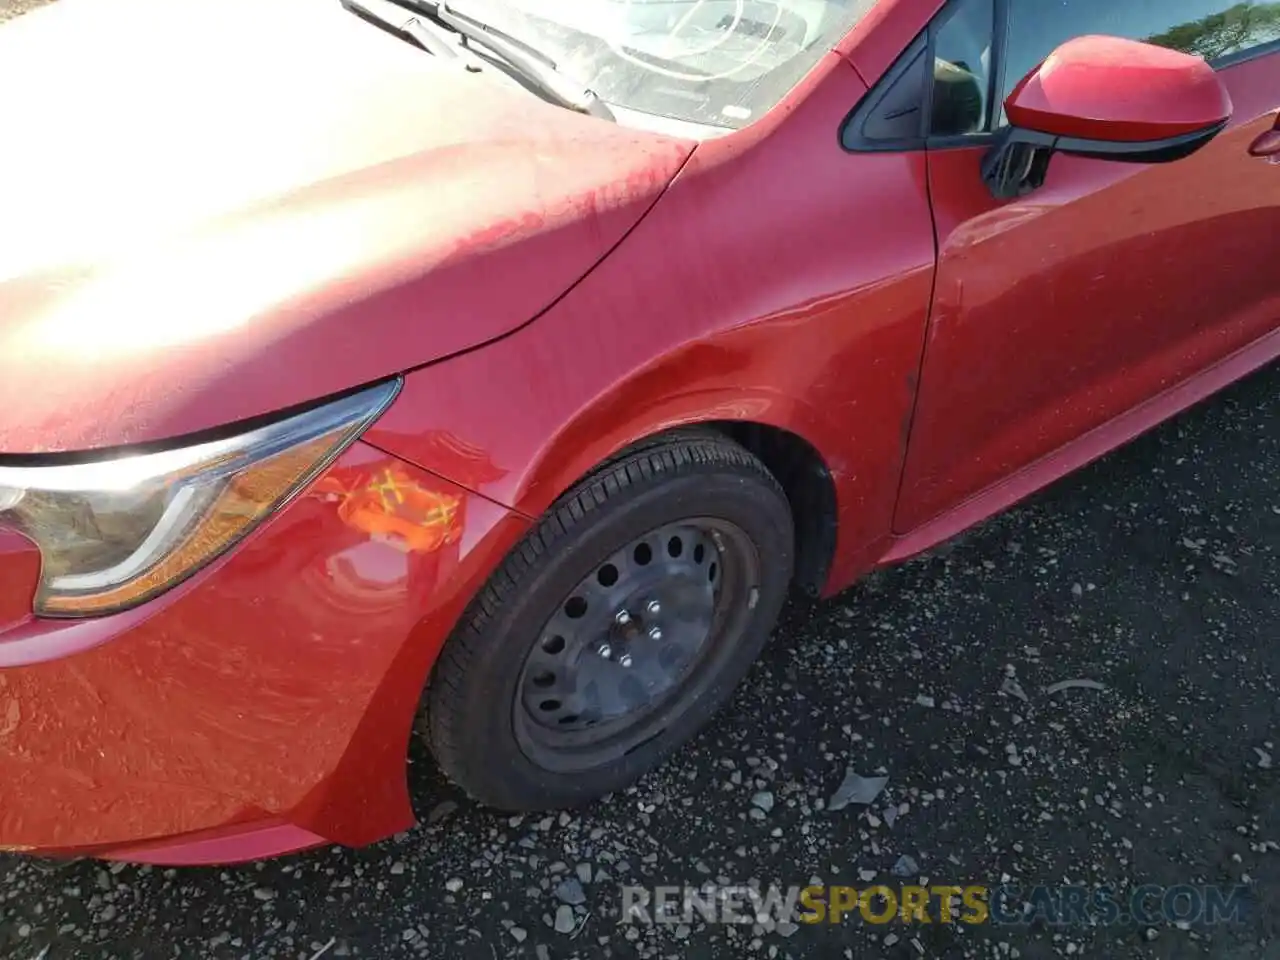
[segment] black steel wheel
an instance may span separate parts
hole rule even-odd
[[[728,698],[768,638],[790,583],[794,534],[789,506],[777,483],[760,462],[740,446],[713,434],[696,434],[651,446],[619,460],[566,494],[491,579],[440,656],[428,695],[427,739],[446,773],[477,799],[502,809],[537,810],[574,806],[632,783],[700,729]]]
[[[734,525],[708,518],[697,518],[644,533],[616,551],[575,586],[544,627],[527,658],[520,682],[521,708],[515,712],[515,732],[526,755],[548,769],[575,770],[619,758],[657,732],[663,703],[690,683],[718,634],[740,627],[734,613],[749,601],[743,592],[759,579],[758,564],[746,533]]]

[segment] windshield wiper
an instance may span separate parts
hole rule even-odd
[[[444,0],[386,0],[391,4],[428,19],[426,23],[415,17],[400,25],[392,24],[357,0],[341,0],[343,5],[357,14],[409,39],[433,54],[450,59],[459,57],[458,50],[437,32],[443,27],[462,37],[467,43],[480,46],[496,57],[551,101],[570,110],[612,121],[617,120],[609,107],[594,92],[561,73],[556,63],[525,42],[499,29],[453,9]]]
[[[448,36],[414,18],[402,22],[390,20],[383,14],[371,8],[360,0],[340,0],[342,6],[367,22],[404,40],[415,43],[427,51],[442,59],[455,60],[459,58],[459,52],[456,44],[452,42]]]

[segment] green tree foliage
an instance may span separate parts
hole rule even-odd
[[[1280,39],[1280,2],[1254,2],[1246,0],[1222,12],[1174,27],[1162,34],[1150,38],[1149,42],[1213,60],[1252,47]]]

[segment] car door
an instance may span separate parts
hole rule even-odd
[[[939,248],[935,296],[895,527],[908,532],[1219,362],[1276,329],[1280,314],[1280,166],[1269,156],[1280,106],[1280,3],[1210,0],[953,0],[919,42],[932,65],[933,94],[925,100],[929,178]],[[979,168],[1003,119],[1003,96],[1063,42],[1092,33],[1147,41],[1205,56],[1216,67],[1235,104],[1230,126],[1197,155],[1165,165],[1138,165],[1056,155],[1043,188],[1011,202],[993,199]]]

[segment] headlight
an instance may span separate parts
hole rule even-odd
[[[140,604],[182,581],[225,552],[329,465],[391,402],[400,386],[392,381],[237,436],[173,450],[67,465],[32,467],[0,467],[0,526],[14,527],[36,542],[43,560],[35,611],[43,616],[74,617],[104,614]]]

